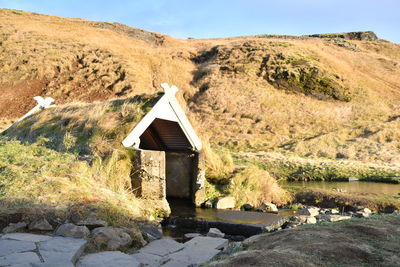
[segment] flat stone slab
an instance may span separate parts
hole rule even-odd
[[[189,246],[181,250],[172,254],[166,256],[163,260],[164,264],[160,266],[167,267],[186,267],[190,265],[199,265],[206,262],[211,259],[215,256],[220,253],[220,250],[211,248],[207,249],[200,249],[194,246]]]
[[[35,242],[39,242],[46,241],[52,238],[52,236],[42,235],[33,234],[25,233],[8,233],[10,234],[6,234],[1,237],[3,239],[8,239],[22,241]]]
[[[130,255],[123,253],[119,251],[106,251],[104,252],[94,253],[83,256],[77,263],[76,267],[112,267],[116,266],[133,267],[138,267],[142,264]]]
[[[4,256],[9,255],[15,253],[23,252],[32,251],[36,249],[36,247],[35,243],[31,242],[12,240],[2,240],[4,239],[0,240],[0,256]]]
[[[177,251],[183,249],[184,245],[170,238],[161,238],[163,239],[156,240],[151,242],[146,246],[138,251],[141,253],[145,253],[152,254],[160,256],[164,256],[166,255]]]
[[[198,236],[184,243],[184,247],[187,248],[199,250],[203,250],[214,249],[219,250],[217,249],[222,249],[226,246],[227,246],[229,241],[227,239],[221,238],[202,236]]]
[[[51,263],[57,265],[61,262],[67,262],[74,263],[79,258],[83,251],[85,245],[87,241],[84,239],[71,238],[61,237],[55,237],[46,241],[38,243],[39,251],[43,258],[46,263],[51,264]]]
[[[134,258],[140,263],[144,266],[159,266],[161,263],[161,259],[163,258],[157,255],[140,252],[141,253],[137,253],[130,255]]]
[[[10,254],[6,256],[0,257],[0,266],[31,266],[34,264],[40,264],[41,262],[37,254],[33,252],[24,252],[20,253],[16,253]]]

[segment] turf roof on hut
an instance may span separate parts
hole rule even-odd
[[[16,139],[23,142],[34,143],[38,142],[54,150],[71,152],[83,155],[96,155],[105,156],[111,152],[114,148],[122,147],[122,141],[136,125],[152,108],[165,93],[157,93],[152,95],[138,95],[131,98],[112,100],[94,103],[75,103],[49,108],[33,115],[25,119],[13,127],[5,131],[3,135],[10,139]]]

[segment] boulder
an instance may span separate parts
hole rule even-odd
[[[341,212],[339,210],[334,208],[335,209],[331,209],[331,213],[334,214],[338,214]]]
[[[204,208],[213,208],[213,202],[210,200],[206,200],[208,201],[205,201],[203,205],[204,205]]]
[[[263,212],[267,212],[276,213],[278,212],[278,209],[275,204],[267,202],[268,203],[264,203],[257,208],[257,211]]]
[[[123,229],[131,236],[132,240],[132,245],[136,247],[140,248],[146,245],[147,243],[147,242],[144,238],[142,232],[137,228],[127,228],[123,227],[122,229]]]
[[[71,223],[67,223],[58,227],[55,233],[57,235],[66,237],[81,238],[85,238],[89,236],[91,234],[90,233],[89,229],[85,226],[78,226]]]
[[[8,233],[17,232],[26,229],[27,225],[27,223],[25,222],[20,222],[16,223],[11,223],[1,231],[4,233]]]
[[[85,226],[90,230],[92,230],[99,227],[104,227],[108,226],[108,224],[107,222],[103,220],[93,219],[89,219],[87,220],[81,220],[76,223],[77,225],[81,226]]]
[[[131,244],[132,240],[131,236],[124,230],[120,228],[112,227],[98,227],[100,228],[95,228],[92,232],[92,241],[95,245],[99,247],[105,245],[107,246],[107,249],[112,250],[116,250],[120,248],[128,246]]]
[[[253,206],[250,204],[246,204],[242,205],[241,209],[245,211],[249,211],[253,210]]]
[[[29,224],[28,229],[29,227],[29,230],[49,231],[50,231],[54,230],[53,229],[52,225],[44,218],[37,220]]]
[[[216,202],[215,204],[215,208],[220,209],[231,209],[235,207],[236,201],[234,197],[229,196],[225,196],[223,197],[219,197]]]
[[[319,214],[319,208],[315,207],[307,207],[309,208],[304,208],[300,209],[299,214],[299,215],[314,216],[320,215]]]
[[[298,215],[299,221],[300,223],[313,224],[315,224],[317,221],[315,217],[314,216],[300,215],[299,217]]]
[[[313,216],[308,216],[306,219],[306,223],[309,224],[316,224],[317,223],[317,219]]]
[[[162,238],[162,230],[161,228],[154,225],[154,224],[147,223],[140,226],[144,236],[149,240],[154,240]]]
[[[226,235],[217,228],[210,228],[208,234],[207,232],[207,236],[211,237],[215,237],[224,238],[225,236]]]
[[[359,217],[369,217],[372,213],[372,211],[371,210],[367,208],[362,208],[364,209],[361,209],[356,212],[356,216]]]

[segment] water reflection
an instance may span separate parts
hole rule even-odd
[[[317,181],[307,182],[286,182],[279,182],[284,188],[295,187],[314,188],[319,189],[340,191],[344,192],[357,193],[369,193],[381,195],[381,194],[392,195],[398,195],[400,192],[400,184],[390,184],[386,183],[366,182],[359,181],[349,182],[327,182],[321,181],[315,182]]]

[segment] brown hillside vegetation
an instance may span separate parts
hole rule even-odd
[[[124,98],[143,93],[155,93],[163,81],[180,87],[180,100],[187,103],[189,113],[202,136],[209,136],[213,146],[222,145],[237,151],[272,151],[282,153],[292,153],[300,156],[348,159],[400,166],[400,46],[374,37],[361,38],[359,34],[322,35],[313,37],[272,36],[266,35],[219,39],[177,39],[161,34],[148,32],[116,23],[94,22],[78,19],[63,18],[20,11],[0,9],[0,117],[4,120],[14,120],[34,105],[32,97],[36,95],[51,96],[60,104],[78,101],[90,102],[116,98]]]

